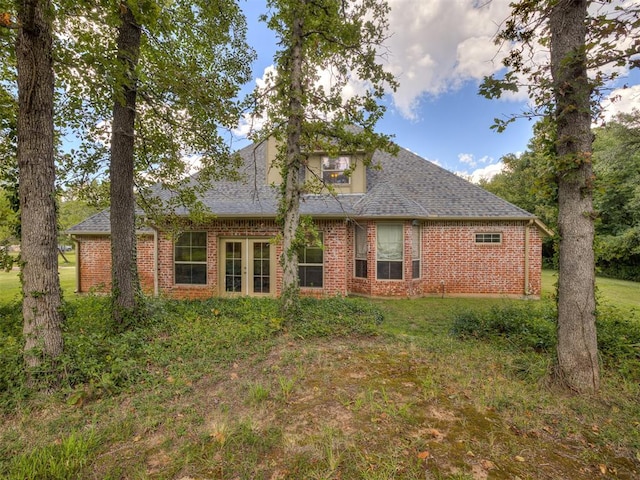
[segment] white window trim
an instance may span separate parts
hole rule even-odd
[[[202,261],[180,261],[176,260],[176,250],[177,242],[174,242],[173,247],[173,267],[174,285],[183,286],[202,287],[208,285],[209,279],[208,269],[205,267],[205,283],[178,283],[176,280],[176,274],[175,265],[208,265],[208,260]],[[188,232],[182,232],[191,234],[196,233],[201,233],[205,234],[205,259],[208,259],[208,249],[209,251],[208,242],[208,235],[207,231],[190,231]]]
[[[477,245],[501,245],[503,242],[503,236],[502,232],[476,232],[472,235],[474,235],[474,243]],[[487,238],[496,238],[493,236],[498,236],[498,241],[494,241],[492,240],[486,241]]]

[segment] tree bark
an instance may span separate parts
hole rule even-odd
[[[24,359],[27,367],[35,368],[55,359],[63,352],[61,298],[57,259],[57,233],[55,191],[54,137],[53,109],[54,87],[51,20],[52,10],[49,0],[27,0],[17,3],[19,27],[16,44],[16,52],[18,79],[18,143],[19,192],[21,223],[21,247],[23,306]]]
[[[551,68],[556,106],[555,117],[557,128],[556,150],[559,164],[558,173],[558,200],[559,204],[558,223],[560,239],[559,248],[558,317],[558,340],[557,351],[559,380],[569,389],[581,393],[598,391],[600,385],[595,318],[595,264],[593,244],[594,234],[594,217],[592,204],[593,176],[591,158],[592,144],[590,99],[591,89],[587,73],[585,47],[587,26],[586,22],[588,2],[584,0],[560,0],[552,8],[550,20],[551,42]]]
[[[286,149],[282,206],[283,226],[283,251],[281,261],[283,270],[282,305],[285,318],[292,320],[296,313],[299,294],[298,259],[298,246],[296,240],[300,222],[300,174],[302,166],[302,154],[300,144],[304,112],[302,100],[303,90],[302,79],[302,51],[304,20],[302,13],[293,17],[290,55],[289,92],[289,103],[288,108],[289,116],[287,126]],[[305,2],[301,1],[303,9]]]
[[[117,48],[119,64],[121,64],[124,81],[116,87],[111,138],[110,184],[111,207],[110,214],[111,236],[113,319],[117,324],[123,324],[127,319],[132,320],[137,315],[140,288],[136,260],[135,211],[134,184],[134,128],[136,112],[137,82],[136,70],[139,58],[141,35],[141,29],[127,3],[123,1],[120,5],[120,25],[118,31]]]

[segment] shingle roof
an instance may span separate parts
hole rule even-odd
[[[535,216],[407,150],[400,148],[396,156],[376,150],[372,158],[372,164],[381,167],[367,169],[367,190],[366,194],[330,195],[315,194],[302,196],[301,213],[321,217],[355,218],[462,219],[534,219]],[[250,145],[239,151],[243,163],[240,168],[241,181],[224,180],[215,182],[201,198],[204,204],[215,215],[222,217],[242,217],[267,218],[276,216],[278,205],[278,188],[266,184],[266,144]],[[109,233],[109,211],[105,210],[69,229],[67,233]],[[157,190],[159,197],[166,201],[173,194],[166,190]],[[177,214],[187,214],[184,209]]]

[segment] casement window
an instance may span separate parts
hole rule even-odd
[[[355,277],[360,278],[367,278],[368,272],[367,258],[368,252],[368,245],[367,230],[366,226],[359,225],[355,224]]]
[[[324,183],[329,184],[337,184],[346,185],[350,184],[350,177],[349,173],[351,160],[348,156],[330,157],[322,157],[322,178]]]
[[[498,244],[502,243],[502,233],[475,233],[475,244]]]
[[[174,280],[176,284],[207,284],[207,232],[185,232],[179,236],[174,246]]]
[[[377,263],[376,267],[377,273],[377,279],[383,279],[394,280],[403,278],[403,258],[404,252],[403,229],[403,225],[391,224],[377,224]]]
[[[421,230],[419,225],[413,225],[412,228],[412,278],[416,279],[420,278],[420,264],[421,252],[420,248],[421,244]]]
[[[301,248],[298,252],[298,259],[299,281],[301,287],[312,287],[319,288],[323,287],[323,259],[322,236],[320,233],[319,243],[315,245],[311,245]]]

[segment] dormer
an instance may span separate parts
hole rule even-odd
[[[305,180],[313,182],[322,181],[327,187],[322,188],[322,193],[329,193],[329,187],[337,194],[354,194],[366,192],[366,167],[364,163],[365,157],[364,153],[356,154],[345,154],[334,156],[327,155],[322,152],[313,152],[308,159],[308,167],[305,171]],[[282,183],[282,179],[279,169],[273,163],[276,157],[278,145],[274,138],[270,138],[267,143],[267,183],[278,185]]]

